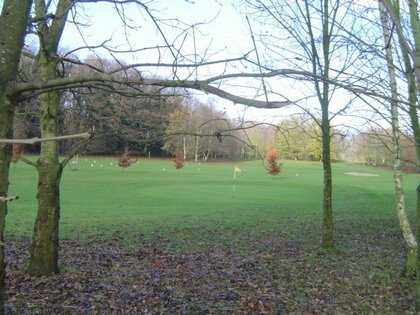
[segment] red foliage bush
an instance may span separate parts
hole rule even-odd
[[[272,175],[276,175],[280,173],[281,171],[279,160],[279,154],[277,150],[273,148],[267,151],[265,159],[266,163],[266,167],[268,174]]]
[[[174,160],[173,161],[175,165],[176,170],[177,169],[180,169],[184,167],[184,163],[185,163],[184,157],[182,152],[177,152]]]

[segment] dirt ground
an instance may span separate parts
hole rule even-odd
[[[7,314],[368,314],[412,314],[413,307],[412,280],[400,276],[403,257],[401,242],[398,232],[355,233],[352,227],[340,231],[342,247],[337,252],[324,252],[319,250],[318,243],[310,232],[300,239],[283,233],[264,236],[258,239],[244,239],[227,244],[210,244],[204,247],[187,250],[182,248],[174,249],[167,246],[171,241],[163,239],[151,240],[140,239],[129,245],[120,236],[110,240],[68,241],[61,242],[61,274],[50,277],[31,278],[24,272],[28,257],[29,241],[9,242],[7,247],[8,273],[7,279],[8,295]]]

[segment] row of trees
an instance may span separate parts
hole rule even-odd
[[[95,136],[84,149],[85,154],[118,154],[128,149],[139,154],[145,154],[162,155],[164,132],[168,125],[170,113],[180,107],[184,101],[184,97],[161,92],[156,87],[145,87],[147,94],[134,97],[96,88],[95,93],[85,88],[76,88],[60,92],[60,102],[58,112],[59,134],[75,134],[82,130],[94,130]],[[41,103],[35,98],[31,98],[21,103],[15,114],[14,133],[15,138],[27,138],[41,135],[41,125],[39,113]],[[20,80],[34,80],[33,71],[35,60],[30,58],[23,58],[20,64]],[[92,69],[69,63],[64,63],[67,77],[83,74],[88,75],[94,73]],[[119,68],[118,63],[111,61],[105,61],[95,57],[86,58],[83,63],[98,67],[105,64],[108,70]],[[70,153],[77,140],[59,142],[59,151],[63,154]],[[40,148],[39,144],[34,146],[26,146],[26,151],[39,153]]]
[[[186,103],[181,107],[169,115],[169,123],[165,132],[164,149],[173,155],[182,151],[184,160],[203,161],[210,159],[221,159],[240,160],[259,159],[263,158],[266,151],[274,145],[275,131],[272,126],[268,126],[262,123],[252,122],[229,117],[225,112],[218,110],[211,104],[204,104],[195,100]]]
[[[353,162],[376,166],[393,166],[394,160],[394,153],[392,132],[392,128],[381,128],[368,125],[360,130],[349,130],[334,128],[332,132],[331,143],[332,160]],[[276,141],[276,145],[280,150],[282,158],[287,159],[304,160],[321,161],[322,157],[322,148],[321,129],[310,117],[298,115],[282,121],[276,128],[277,132]],[[404,166],[416,169],[416,155],[413,134],[402,132],[399,141],[399,145],[401,152],[401,160]]]
[[[184,160],[203,161],[210,159],[224,159],[237,160],[260,159],[269,148],[278,147],[282,159],[322,161],[322,141],[320,128],[308,115],[295,115],[276,124],[268,124],[253,122],[245,122],[231,118],[211,104],[206,104],[188,96],[161,95],[156,91],[156,97],[132,97],[101,91],[90,93],[75,89],[61,94],[59,119],[61,134],[74,134],[81,130],[95,129],[95,136],[83,150],[85,154],[98,155],[115,155],[127,150],[132,154],[155,157],[170,155],[175,156],[177,152],[182,152]],[[377,166],[392,166],[394,160],[392,130],[372,126],[349,133],[344,129],[333,129],[331,140],[332,160],[354,162]],[[14,129],[14,138],[19,139],[40,136],[39,117],[35,114],[39,108],[37,101],[33,99],[21,103],[15,114]],[[400,140],[401,160],[405,166],[414,168],[416,159],[413,135],[402,132]],[[60,153],[67,154],[77,141],[69,140],[60,143]],[[26,146],[25,151],[32,153],[39,153],[39,145]],[[30,61],[21,64],[20,72],[29,72],[31,65]],[[219,131],[220,137],[215,137]],[[23,150],[17,150],[20,155]]]
[[[128,151],[132,154],[147,156],[174,156],[182,151],[184,160],[205,161],[209,159],[229,159],[233,160],[261,158],[267,148],[274,144],[274,133],[272,127],[257,123],[243,121],[229,117],[226,113],[220,110],[211,102],[207,104],[181,90],[170,93],[165,93],[154,87],[145,87],[147,95],[132,96],[105,90],[97,89],[93,93],[85,88],[75,88],[60,92],[60,102],[58,112],[59,134],[74,134],[82,130],[94,129],[95,135],[83,149],[84,154],[99,155],[113,155]],[[30,98],[20,103],[15,113],[14,126],[14,138],[19,139],[41,136],[39,111],[41,103],[35,98]],[[27,56],[34,53],[28,52],[21,60],[19,70],[19,81],[29,81],[34,79],[35,60]],[[120,64],[111,60],[102,60],[95,56],[91,56],[82,61],[86,64],[95,68],[103,67],[109,70],[118,68]],[[94,73],[92,69],[66,62],[64,65],[68,76]],[[63,141],[59,143],[60,154],[69,154],[78,140]],[[30,153],[40,153],[40,143],[26,146],[23,150]]]
[[[123,152],[150,157],[173,155],[182,152],[184,160],[205,161],[209,159],[229,159],[233,160],[259,158],[258,147],[263,151],[269,146],[264,134],[265,126],[232,118],[212,104],[206,104],[180,90],[173,93],[164,93],[153,87],[146,87],[148,94],[134,97],[99,89],[92,93],[87,88],[76,88],[66,91],[61,91],[58,118],[60,134],[75,134],[82,130],[93,129],[95,135],[83,149],[84,154],[99,155],[114,155]],[[14,138],[19,139],[41,136],[39,111],[40,103],[35,97],[20,103],[15,115],[14,124]],[[33,70],[35,60],[24,57],[20,64],[20,80],[34,80]],[[65,63],[67,76],[93,73],[92,69]],[[92,66],[99,67],[105,63],[107,68],[114,69],[120,66],[116,62],[100,60],[96,57],[90,57],[83,62]],[[59,143],[60,154],[69,154],[78,140],[63,141]],[[40,144],[22,147],[18,152],[40,153]],[[274,134],[267,138],[273,142]]]
[[[282,158],[300,160],[322,161],[322,130],[310,117],[309,119],[301,116],[296,116],[289,119],[283,120],[278,126],[278,130],[276,140],[276,146],[279,148]],[[340,146],[342,138],[339,133],[331,135],[331,148],[332,154],[331,158],[334,160],[343,160],[339,150],[335,149]]]
[[[228,136],[222,134],[221,131],[232,129],[232,120],[224,113],[215,109],[214,107],[202,104],[189,104],[171,113],[169,117],[169,125],[165,132],[165,142],[164,149],[174,155],[178,152],[182,152],[184,160],[193,160],[195,161],[221,158],[222,159],[241,159],[241,151],[243,144],[238,142],[235,135],[229,132]]]
[[[345,139],[343,154],[346,161],[361,163],[374,166],[383,166],[392,167],[394,163],[394,154],[392,134],[392,130],[387,130],[372,128],[370,128],[365,131],[350,136]],[[416,155],[413,135],[407,134],[401,134],[399,146],[401,151],[401,160],[405,168],[412,170],[419,170],[419,168],[416,164]]]

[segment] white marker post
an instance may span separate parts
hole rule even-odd
[[[236,191],[236,179],[238,174],[241,173],[241,169],[237,166],[234,166],[233,173],[233,183],[232,190],[233,198]]]

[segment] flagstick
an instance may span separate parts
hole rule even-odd
[[[234,169],[233,174],[233,178],[232,193],[232,198],[236,197],[235,196],[236,190],[236,169]]]

